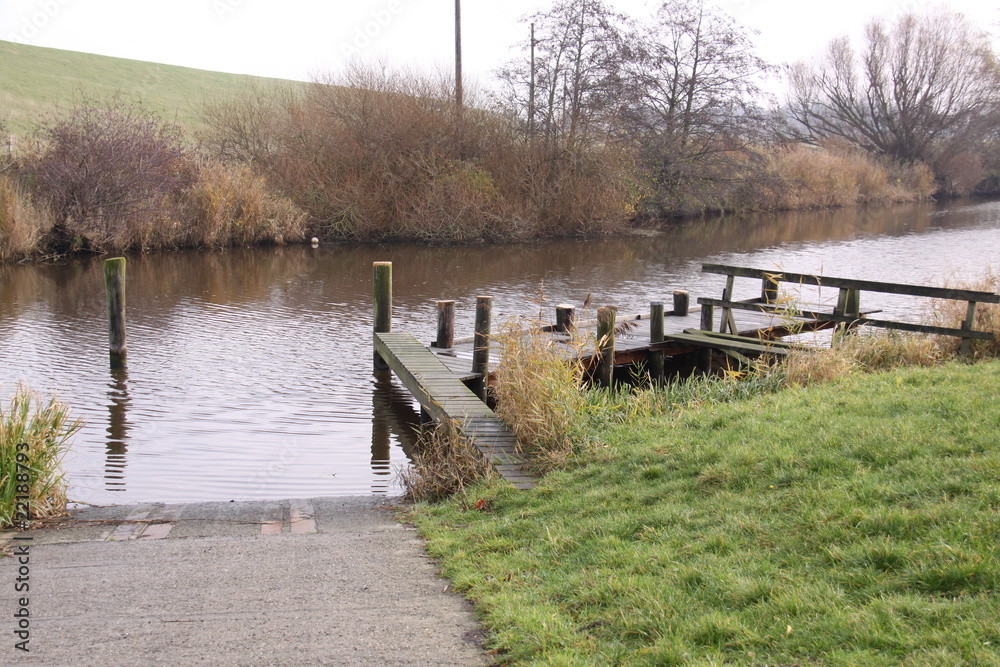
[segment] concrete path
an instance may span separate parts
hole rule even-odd
[[[7,542],[17,552],[27,543],[30,593],[14,592],[20,567],[17,556],[0,559],[0,664],[95,665],[491,665],[480,644],[480,631],[467,601],[451,593],[424,552],[414,529],[397,523],[378,497],[356,497],[254,502],[122,506],[79,510],[63,525],[23,533],[33,539]],[[30,654],[15,649],[19,596],[28,597]]]

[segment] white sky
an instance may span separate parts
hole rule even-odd
[[[359,59],[384,59],[390,64],[451,71],[454,55],[454,0],[112,0],[0,0],[0,39],[50,47],[228,72],[307,80],[320,72],[335,72],[346,64],[345,54],[353,49]],[[759,55],[774,64],[814,57],[832,38],[845,34],[856,35],[872,16],[891,16],[932,6],[933,0],[716,0],[717,4],[746,26],[761,32],[756,39]],[[491,71],[511,57],[511,48],[527,37],[528,26],[519,22],[520,17],[551,5],[550,0],[463,0],[463,62],[467,79],[489,80]],[[994,0],[950,0],[947,5],[970,16],[983,28],[1000,34],[1000,8]],[[651,14],[657,0],[609,0],[617,8],[637,18]]]

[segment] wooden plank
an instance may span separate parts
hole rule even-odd
[[[792,283],[852,289],[867,291],[935,298],[974,301],[982,303],[1000,303],[1000,295],[988,292],[943,288],[824,276],[712,264],[703,264],[702,272],[739,277],[754,278],[763,280],[768,279]]]
[[[890,329],[990,340],[994,340],[994,334],[990,332],[916,324],[869,318],[864,316],[857,317],[836,315],[814,311],[795,311],[794,317],[833,323],[843,323],[857,325],[867,325]],[[785,314],[791,316],[785,308],[768,304],[756,303],[725,302],[726,306],[732,308],[780,315]],[[697,302],[707,305],[720,305],[722,301],[718,299],[706,298],[699,298]]]
[[[421,344],[410,334],[399,332],[375,332],[373,339],[374,349],[418,401],[426,412],[439,422],[443,420],[456,421],[473,444],[497,466],[499,471],[513,487],[523,489],[532,488],[536,479],[520,467],[528,461],[519,451],[515,436],[487,405],[466,386],[460,377],[451,371],[436,354]]]
[[[727,337],[703,335],[699,333],[683,333],[667,335],[668,340],[672,339],[691,344],[699,347],[755,354],[771,354],[781,356],[787,355],[789,351],[788,347],[780,346],[772,346],[762,342],[750,339],[739,340],[737,336]]]

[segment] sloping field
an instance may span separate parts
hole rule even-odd
[[[139,99],[150,109],[176,122],[189,133],[199,130],[198,110],[203,102],[254,84],[265,88],[284,85],[305,86],[304,82],[224,73],[0,41],[0,115],[11,132],[19,134],[30,130],[38,119],[61,108],[66,108],[83,96],[101,99],[118,93],[129,99]]]

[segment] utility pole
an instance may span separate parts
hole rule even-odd
[[[463,105],[462,59],[461,38],[461,0],[455,0],[455,99],[458,110],[462,110]]]
[[[528,132],[529,138],[533,138],[534,134],[535,110],[535,84],[536,80],[535,67],[535,25],[532,21],[530,28],[530,73],[529,90],[528,113]]]

